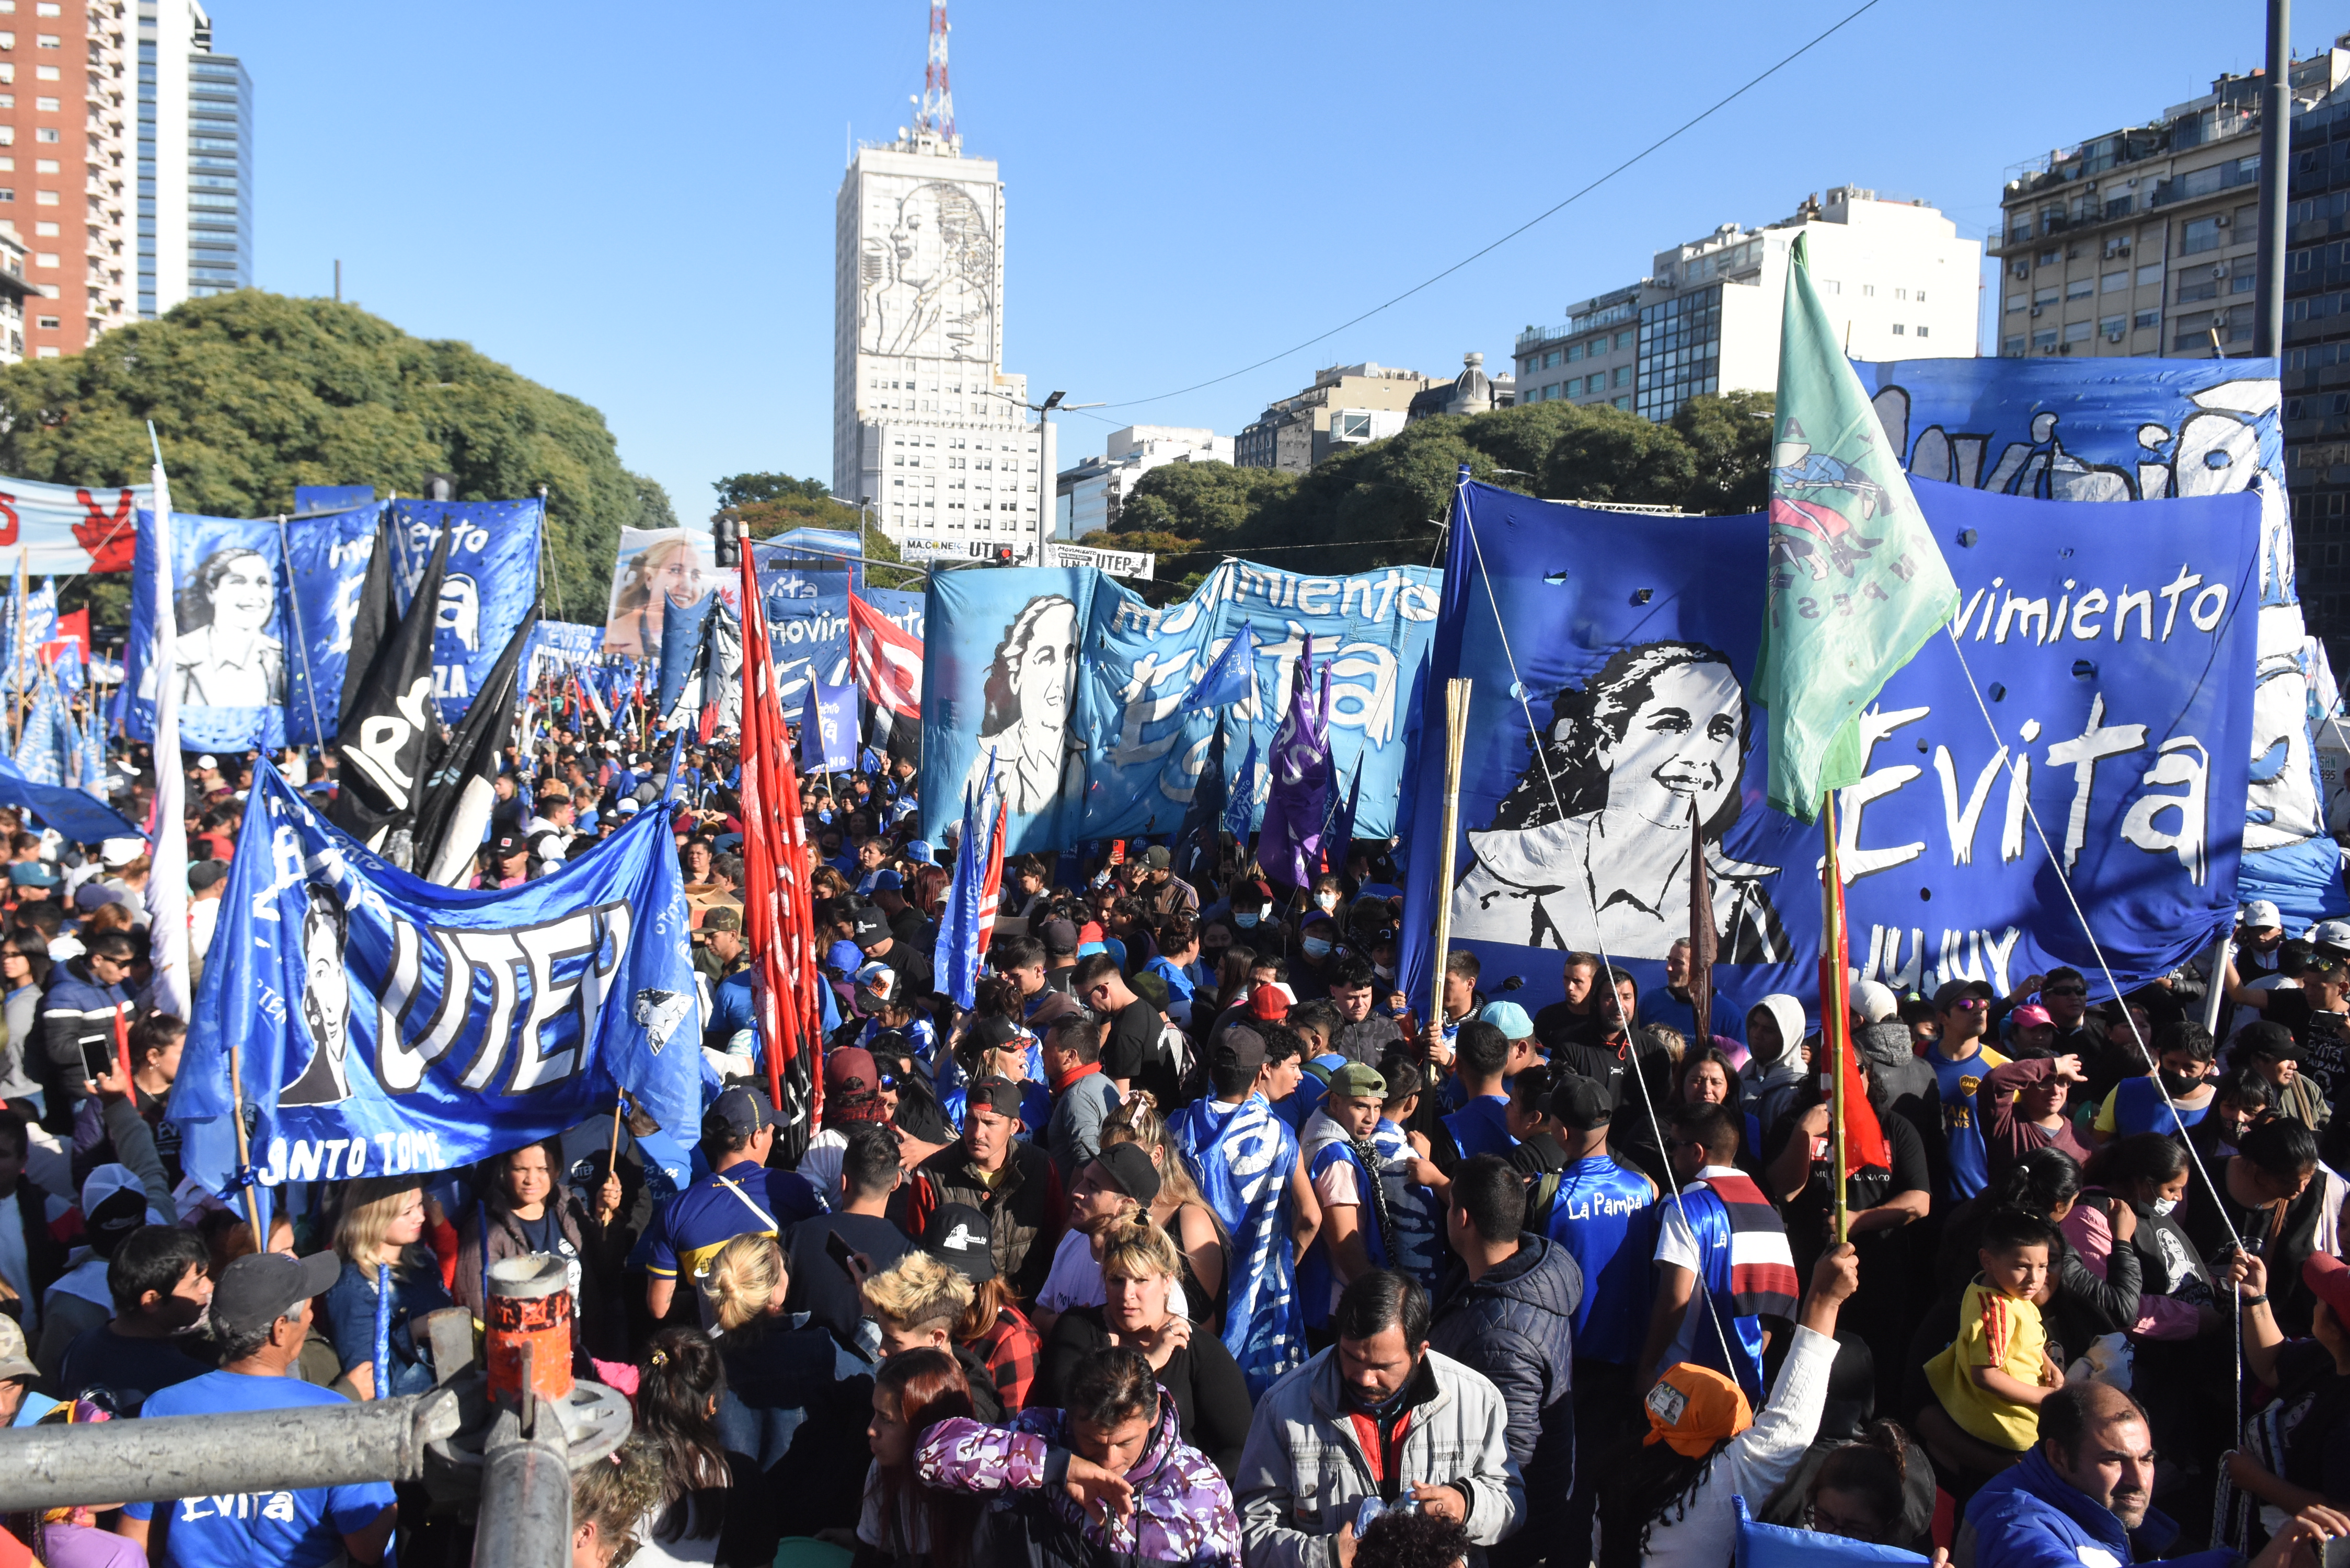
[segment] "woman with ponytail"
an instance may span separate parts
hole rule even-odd
[[[634,1568],[677,1568],[689,1564],[714,1564],[721,1568],[762,1568],[772,1560],[778,1538],[761,1480],[748,1458],[728,1451],[715,1423],[725,1388],[724,1366],[715,1343],[699,1329],[675,1324],[654,1333],[638,1368],[634,1437],[655,1447],[662,1459],[660,1496],[636,1526]]]
[[[1857,1440],[1829,1450],[1812,1475],[1806,1492],[1804,1526],[1825,1534],[1931,1554],[1932,1541],[1924,1538],[1930,1528],[1936,1489],[1930,1463],[1896,1422],[1878,1419],[1863,1429]]]
[[[784,1314],[790,1282],[785,1253],[772,1236],[757,1234],[739,1236],[721,1248],[700,1283],[725,1379],[713,1423],[726,1449],[748,1457],[762,1473],[785,1458],[801,1424],[827,1405],[835,1378],[836,1355],[829,1333],[818,1326],[795,1328]]]

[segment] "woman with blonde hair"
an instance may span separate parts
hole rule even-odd
[[[663,1481],[663,1463],[659,1450],[640,1438],[627,1441],[605,1459],[580,1468],[573,1477],[571,1568],[625,1568],[638,1550],[636,1526],[660,1498]]]
[[[1007,1414],[992,1372],[974,1345],[957,1342],[956,1332],[968,1324],[978,1293],[969,1275],[929,1251],[913,1251],[864,1282],[864,1303],[880,1333],[880,1352],[883,1361],[923,1348],[948,1352],[962,1366],[970,1385],[972,1401],[980,1419],[992,1423]]]
[[[343,1262],[341,1276],[323,1298],[329,1335],[348,1383],[360,1399],[430,1392],[437,1381],[425,1352],[411,1330],[415,1316],[456,1304],[443,1282],[438,1261],[424,1241],[428,1220],[421,1181],[413,1177],[364,1177],[348,1181],[332,1245]],[[380,1292],[390,1293],[389,1388],[375,1386],[375,1332]]]
[[[1149,1218],[1173,1238],[1181,1251],[1184,1265],[1180,1273],[1186,1314],[1196,1323],[1214,1328],[1220,1323],[1225,1301],[1231,1240],[1221,1220],[1204,1199],[1179,1152],[1171,1147],[1164,1119],[1149,1092],[1133,1092],[1105,1118],[1099,1133],[1103,1148],[1123,1142],[1138,1143],[1149,1157],[1161,1185],[1149,1204]]]
[[[1184,1260],[1167,1231],[1139,1217],[1113,1227],[1105,1241],[1101,1262],[1106,1300],[1102,1306],[1073,1308],[1057,1318],[1045,1349],[1034,1392],[1035,1404],[1059,1406],[1077,1367],[1100,1350],[1122,1346],[1142,1353],[1177,1408],[1180,1440],[1200,1450],[1230,1480],[1247,1437],[1253,1407],[1245,1379],[1221,1338],[1200,1331],[1173,1306]]]
[[[834,1381],[836,1360],[831,1336],[821,1327],[795,1328],[784,1313],[790,1284],[787,1256],[773,1236],[748,1233],[730,1241],[717,1252],[699,1284],[725,1377],[713,1421],[727,1450],[749,1457],[763,1472],[785,1457],[797,1428],[824,1400]]]
[[[602,651],[637,657],[659,654],[666,607],[688,609],[700,603],[705,593],[696,542],[683,530],[655,541],[629,562],[623,581],[615,595]]]

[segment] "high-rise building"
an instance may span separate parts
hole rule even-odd
[[[1235,441],[1204,428],[1132,426],[1111,432],[1102,455],[1087,459],[1057,475],[1055,538],[1073,541],[1091,533],[1117,526],[1124,504],[1147,472],[1173,462],[1209,462],[1232,463]]]
[[[2294,119],[2290,143],[2285,324],[2281,369],[2282,435],[2294,536],[2294,571],[2307,629],[2324,640],[2335,670],[2350,668],[2350,87],[2345,85]]]
[[[1974,355],[1981,245],[1958,236],[1954,223],[1921,201],[1880,200],[1873,190],[1845,185],[1805,199],[1792,216],[1756,230],[1725,223],[1708,235],[1655,253],[1648,277],[1570,306],[1565,325],[1527,327],[1515,341],[1519,403],[1565,400],[1631,410],[1652,421],[1669,421],[1691,396],[1774,387],[1789,251],[1797,236],[1804,236],[1812,278],[1832,323],[1852,356],[1871,360]]]
[[[887,144],[864,144],[855,151],[837,196],[835,494],[849,502],[868,502],[889,537],[993,543],[1016,561],[1035,559],[1052,522],[1055,467],[1054,426],[1030,418],[1025,379],[1002,369],[1004,228],[1004,192],[993,161],[964,156],[948,83],[946,6],[932,5],[927,88],[913,126]]]
[[[2255,295],[2262,76],[2217,78],[2210,94],[2170,108],[2147,125],[2125,128],[2011,168],[2002,193],[2003,225],[1991,251],[2002,263],[1996,335],[2002,356],[2241,356],[2251,352]],[[2291,66],[2295,115],[2350,78],[2350,48],[2339,44]]]
[[[151,319],[185,299],[251,286],[253,253],[252,86],[239,58],[213,51],[211,21],[198,0],[141,0],[139,10],[139,315]]]
[[[1403,427],[1414,399],[1439,382],[1414,370],[1367,362],[1320,369],[1312,385],[1271,405],[1235,438],[1235,465],[1304,472],[1338,449],[1390,435]]]
[[[124,0],[14,0],[0,16],[0,221],[12,223],[29,252],[26,341],[30,358],[78,353],[101,332],[132,318],[136,264],[131,157],[135,85],[128,67],[130,14]]]

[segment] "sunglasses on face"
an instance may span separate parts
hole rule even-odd
[[[2043,995],[2051,997],[2085,997],[2086,993],[2085,987],[2062,987],[2044,990]]]
[[[1958,1012],[1972,1012],[1981,1010],[1987,1007],[1988,1003],[1984,999],[1978,997],[1968,997],[1955,1001],[1948,1011]]]

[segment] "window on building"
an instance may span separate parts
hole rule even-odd
[[[36,6],[36,16],[41,17],[60,17],[62,14],[61,5],[52,0],[41,0]]]
[[[2253,292],[2257,286],[2257,276],[2251,273],[2242,273],[2230,279],[2230,294],[2241,294]]]
[[[2181,254],[2194,254],[2219,248],[2224,242],[2224,234],[2216,216],[2189,221],[2183,226],[2179,249]]]
[[[36,318],[36,328],[53,330],[58,329],[61,325],[60,317],[52,316],[40,316]]]
[[[61,139],[59,131],[56,128],[41,127],[36,129],[36,140],[40,142],[54,143],[59,142]]]
[[[1877,292],[1874,285],[1864,284],[1861,288],[1861,292],[1864,297],[1873,297]]]
[[[1559,351],[1552,350],[1542,356],[1542,368],[1555,368],[1560,363],[1561,356]]]
[[[2097,324],[2097,329],[2100,334],[2111,337],[2116,337],[2126,329],[2127,318],[2122,316],[2111,316],[2100,319]]]
[[[2003,338],[2002,352],[2004,357],[2021,357],[2024,351],[2025,338],[2021,335],[2012,335]]]
[[[1613,407],[1628,411],[1633,408],[1633,399],[1628,395],[1616,398],[1613,402]]]
[[[2033,334],[2033,347],[2036,349],[2054,349],[2057,342],[2057,331],[2054,328],[2036,329]]]
[[[1565,362],[1572,363],[1579,361],[1583,358],[1584,345],[1578,342],[1568,347],[1565,356]]]
[[[2133,317],[2133,330],[2158,327],[2162,312],[2158,308],[2137,311]]]
[[[1890,326],[1892,334],[1898,336],[1906,335],[1906,326],[1901,323],[1895,323]]]
[[[58,35],[36,35],[36,46],[44,49],[57,49],[61,47],[61,40]]]
[[[2035,290],[2033,298],[2033,304],[2036,306],[2043,306],[2056,303],[2059,296],[2059,290],[2053,286]]]
[[[2130,275],[2127,269],[2105,274],[2099,282],[2102,292],[2124,291],[2130,286]]]
[[[1897,287],[1894,291],[1894,299],[1900,301],[1906,301],[1908,297],[1908,291],[1905,288]]]
[[[2007,312],[2012,313],[2023,310],[2028,303],[2028,296],[2022,293],[2007,295],[2004,307]]]
[[[2035,259],[2036,265],[2047,265],[2055,264],[2060,258],[2060,254],[2055,248],[2040,251]]]
[[[2068,281],[2064,296],[2068,299],[2087,297],[2095,292],[2095,282],[2094,278],[2085,276]]]
[[[36,223],[35,226],[36,237],[59,237],[60,232],[59,225],[56,223]]]
[[[1612,373],[1613,385],[1619,387],[1629,386],[1631,379],[1631,366],[1617,367]]]
[[[1929,336],[1929,329],[1928,326],[1921,324],[1915,327],[1915,336],[1922,338]]]
[[[2066,322],[2063,330],[2063,340],[2067,343],[2086,341],[2094,333],[2094,325],[2089,320]]]

